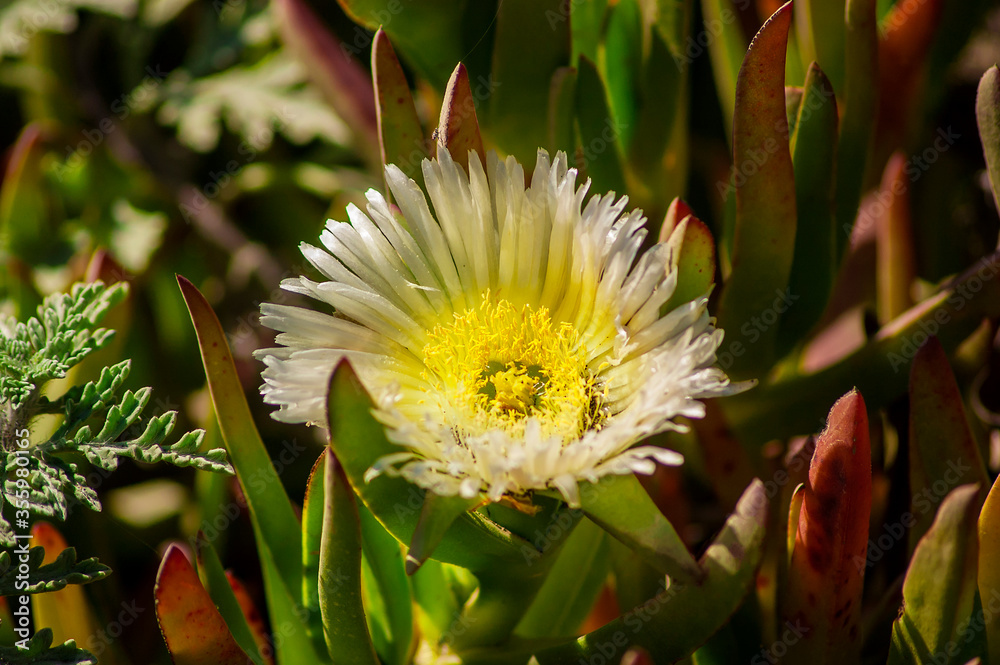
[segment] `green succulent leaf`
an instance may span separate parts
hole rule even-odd
[[[702,578],[703,572],[668,520],[663,515],[634,475],[609,475],[597,483],[581,488],[581,508],[588,518],[638,554],[643,560],[664,575],[668,575],[680,582],[696,582]]]
[[[836,168],[837,179],[835,200],[838,247],[838,258],[843,255],[853,227],[863,188],[863,181],[871,150],[875,125],[873,121],[878,103],[878,77],[876,0],[846,0],[846,30],[844,38],[844,83],[839,96],[842,106]]]
[[[570,28],[565,3],[558,0],[504,0],[498,7],[494,40],[491,81],[498,82],[489,100],[488,129],[490,135],[505,152],[514,155],[521,164],[533,164],[538,147],[547,147],[547,125],[532,119],[548,117],[551,77],[560,68],[570,64]]]
[[[728,332],[741,330],[766,312],[783,313],[780,303],[798,294],[786,293],[793,262],[796,233],[796,196],[793,166],[789,150],[787,120],[784,99],[785,54],[791,17],[791,4],[786,3],[764,24],[751,44],[737,80],[733,140],[736,210],[735,231],[730,274],[722,289],[718,312],[719,326]],[[774,365],[778,325],[753,328],[758,333],[752,350],[735,358],[729,373],[734,379],[762,378]]]
[[[996,600],[1000,600],[1000,568],[994,564],[1000,559],[1000,488],[1000,481],[993,484],[985,501],[978,520],[979,553],[978,566],[978,587],[979,597],[987,606],[991,606]],[[989,662],[1000,662],[1000,616],[992,612],[990,619],[983,622],[988,650]]]
[[[579,60],[576,87],[576,114],[582,148],[582,163],[578,162],[583,174],[592,179],[594,191],[613,191],[619,193],[627,192],[623,172],[623,151],[619,138],[619,129],[613,122],[604,83],[596,66],[584,55]]]
[[[903,612],[894,623],[888,665],[895,665],[939,662],[945,665],[965,663],[985,649],[982,629],[976,629],[974,612],[976,607],[978,547],[977,540],[977,520],[981,503],[979,485],[963,485],[950,493],[943,501],[932,527],[917,545],[903,584]]]
[[[995,64],[983,74],[979,84],[976,103],[976,114],[980,137],[982,141],[991,188],[997,208],[1000,209],[1000,70]]]
[[[699,584],[683,584],[672,580],[654,597],[601,628],[570,642],[538,651],[536,655],[540,665],[554,665],[566,663],[595,662],[602,646],[615,645],[619,648],[634,646],[642,647],[666,662],[676,661],[689,655],[717,631],[737,609],[753,585],[762,555],[767,506],[764,485],[756,479],[747,489],[720,533],[712,542],[700,561],[705,579]]]
[[[821,318],[831,293],[837,268],[834,217],[834,171],[837,137],[837,107],[832,84],[814,61],[809,66],[800,102],[797,106],[790,143],[794,173],[797,215],[794,256],[789,281],[790,292],[799,298],[780,320],[778,356],[782,355],[803,338]]]
[[[328,653],[332,661],[376,665],[380,662],[374,650],[366,621],[361,592],[361,530],[355,496],[342,469],[333,455],[328,452],[324,459],[323,525],[320,554],[319,598]]]
[[[949,488],[959,484],[976,483],[984,489],[990,486],[989,477],[977,444],[970,431],[964,408],[962,395],[951,370],[947,356],[937,337],[931,337],[916,353],[910,372],[909,446],[911,511],[915,521],[909,532],[910,551],[914,549],[933,522],[935,512],[932,508],[940,498],[933,493],[940,483]],[[934,502],[929,502],[928,496],[934,497]]]
[[[239,481],[248,505],[256,543],[260,553],[266,597],[272,622],[287,629],[286,638],[276,645],[277,658],[285,663],[308,664],[326,661],[313,648],[308,629],[308,613],[304,613],[302,597],[303,577],[302,537],[298,518],[293,510],[280,478],[256,429],[240,384],[225,335],[215,314],[203,295],[185,278],[178,276],[178,281],[196,331],[214,408]]]
[[[375,589],[382,601],[384,615],[381,622],[388,628],[389,638],[388,648],[379,652],[383,661],[395,665],[404,665],[409,662],[414,634],[414,622],[411,584],[405,568],[401,544],[389,533],[382,526],[362,503],[358,508],[362,535],[363,557],[370,567]],[[373,611],[369,605],[367,612]]]

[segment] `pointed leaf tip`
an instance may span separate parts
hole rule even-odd
[[[808,628],[804,637],[789,648],[789,657],[797,662],[828,663],[835,652],[851,663],[858,660],[861,646],[860,615],[871,504],[871,456],[867,415],[864,401],[858,390],[852,390],[837,401],[831,409],[826,428],[818,437],[809,470],[809,479],[803,493],[788,574],[788,592],[784,613],[787,620],[799,621]]]
[[[469,173],[469,151],[475,151],[478,155],[481,163],[485,164],[485,153],[476,112],[475,101],[469,81],[468,73],[464,65],[459,62],[448,83],[441,109],[436,138],[438,149],[444,148],[449,151],[453,159]]]

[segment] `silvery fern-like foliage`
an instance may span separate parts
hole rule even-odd
[[[10,520],[11,506],[41,516],[65,520],[73,502],[100,510],[98,496],[78,467],[79,456],[107,472],[115,469],[122,456],[145,462],[165,461],[180,466],[233,473],[221,448],[202,454],[197,451],[205,433],[199,430],[184,434],[174,444],[164,445],[176,422],[176,412],[168,412],[142,421],[142,414],[151,396],[150,388],[120,391],[131,367],[128,360],[103,369],[98,379],[70,389],[54,400],[40,394],[42,388],[49,380],[65,378],[69,369],[108,343],[114,332],[95,327],[105,312],[125,297],[127,287],[123,284],[108,287],[99,282],[75,285],[68,294],[57,294],[47,297],[37,310],[37,315],[22,323],[11,319],[0,322],[0,462],[3,466],[0,505],[9,508],[0,514],[0,546],[11,547],[15,542]],[[32,419],[41,414],[60,414],[62,422],[46,440],[29,442]]]
[[[65,549],[52,564],[43,565],[43,548],[27,548],[25,540],[16,540],[12,523],[25,530],[32,515],[65,519],[77,503],[98,511],[102,507],[80,464],[84,461],[107,472],[115,469],[123,456],[142,462],[164,462],[233,474],[222,448],[198,453],[205,432],[198,430],[184,434],[173,444],[164,443],[176,424],[176,412],[142,418],[152,390],[121,390],[130,370],[129,360],[103,368],[97,380],[74,386],[57,398],[42,394],[47,382],[65,378],[70,369],[110,341],[113,331],[95,327],[106,311],[126,297],[126,284],[108,287],[98,282],[74,285],[68,294],[49,295],[27,321],[0,318],[0,546],[14,550],[0,553],[0,595],[28,594],[59,590],[68,584],[86,584],[106,577],[111,570],[94,559],[78,561],[74,548]],[[52,648],[52,632],[44,629],[14,649],[0,648],[0,663],[92,664],[97,659],[71,642]],[[44,440],[31,432],[37,416],[59,415],[61,422]]]
[[[52,648],[53,635],[51,629],[45,628],[40,630],[27,641],[27,649],[21,649],[17,647],[0,647],[0,663],[15,665],[98,665],[97,658],[87,651],[76,646],[75,641],[71,640],[59,646]]]

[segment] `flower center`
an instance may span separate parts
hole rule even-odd
[[[505,299],[494,300],[487,291],[479,307],[454,315],[453,322],[436,326],[429,334],[423,353],[427,371],[423,376],[441,393],[442,408],[448,411],[460,436],[480,434],[492,429],[502,429],[514,436],[523,435],[528,418],[539,420],[543,436],[558,436],[566,440],[577,438],[584,431],[596,426],[599,418],[600,395],[595,380],[587,366],[586,351],[579,342],[579,335],[570,323],[553,323],[547,308],[517,307]]]

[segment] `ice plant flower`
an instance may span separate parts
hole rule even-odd
[[[489,154],[486,169],[471,151],[468,173],[443,149],[437,158],[421,164],[433,212],[419,186],[391,164],[385,177],[402,217],[396,215],[380,192],[368,191],[367,214],[352,204],[347,210],[351,223],[329,221],[320,238],[325,250],[303,243],[301,252],[327,280],[286,279],[281,286],[333,306],[334,315],[278,304],[262,305],[262,324],[278,330],[277,347],[256,352],[266,365],[261,392],[266,402],[281,407],[273,416],[280,421],[323,424],[330,371],[346,357],[377,404],[375,414],[401,451],[381,458],[365,477],[395,473],[434,493],[470,498],[482,493],[491,501],[548,488],[557,489],[571,506],[579,503],[578,481],[595,481],[606,474],[651,473],[656,464],[681,464],[678,452],[639,443],[654,433],[684,428],[675,418],[704,416],[701,399],[740,391],[714,363],[722,335],[707,313],[707,295],[664,313],[677,281],[676,258],[663,243],[638,256],[646,233],[642,211],[625,212],[628,199],[594,195],[585,203],[590,181],[579,187],[563,152],[553,160],[541,149],[528,188],[521,164]]]

